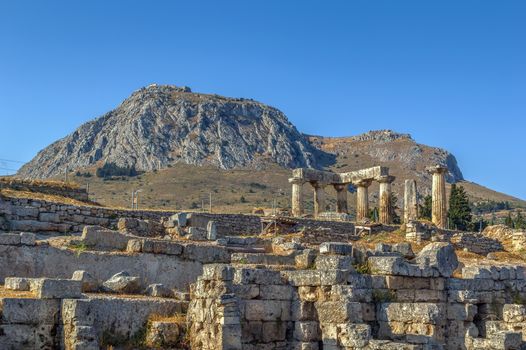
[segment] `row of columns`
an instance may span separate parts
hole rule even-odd
[[[447,206],[445,181],[446,167],[438,165],[427,169],[432,175],[432,222],[439,228],[447,228]],[[383,224],[389,224],[392,220],[391,193],[391,184],[394,180],[394,176],[383,176],[377,179],[380,185],[379,196],[379,221]],[[418,219],[418,196],[416,180],[405,180],[404,205],[404,222],[409,222]],[[356,220],[361,221],[369,216],[369,206],[368,189],[373,180],[368,178],[355,184],[357,188],[357,199]],[[288,180],[292,185],[292,215],[296,217],[303,215],[304,209],[302,187],[305,181],[296,178],[292,178]],[[325,188],[327,184],[316,182],[310,182],[314,189],[314,216],[317,217],[325,208]],[[348,213],[347,196],[347,184],[332,184],[336,192],[337,202],[337,213]]]
[[[432,175],[432,222],[438,227],[443,229],[447,228],[447,203],[445,182],[446,184],[445,175],[447,172],[447,168],[439,165],[427,169]],[[418,210],[417,187],[415,180],[405,180],[404,205],[404,222],[407,223],[414,220],[417,220],[419,216]]]
[[[380,183],[380,201],[379,209],[380,217],[379,219],[382,224],[390,224],[392,219],[391,196],[391,184],[394,180],[394,176],[384,176],[376,180]],[[357,221],[361,221],[369,216],[369,205],[368,188],[372,183],[373,179],[367,179],[356,183],[357,191],[357,210],[356,217]],[[296,178],[292,178],[288,180],[292,185],[292,215],[296,217],[302,216],[304,211],[302,187],[305,182],[301,179]],[[314,190],[314,216],[316,217],[325,210],[325,188],[327,184],[316,182],[310,182]],[[337,208],[337,213],[348,213],[347,194],[347,184],[332,184],[336,192]]]

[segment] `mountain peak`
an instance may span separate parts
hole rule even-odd
[[[151,84],[134,92],[115,109],[81,126],[71,134],[40,151],[35,158],[19,170],[18,175],[28,178],[44,178],[56,176],[64,172],[66,168],[70,170],[98,165],[108,162],[114,163],[122,167],[134,167],[138,170],[149,171],[177,163],[200,165],[210,164],[225,169],[250,166],[257,167],[268,161],[290,168],[299,167],[319,167],[317,159],[321,152],[311,145],[305,136],[297,131],[282,112],[277,109],[252,100],[194,93],[187,87]]]

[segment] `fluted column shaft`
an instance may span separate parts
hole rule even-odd
[[[304,182],[299,179],[292,178],[288,180],[292,185],[292,193],[291,202],[292,210],[292,214],[294,217],[298,217],[302,216],[304,211],[303,202],[303,198],[302,187],[303,183]]]
[[[379,219],[380,223],[385,224],[390,224],[392,221],[392,212],[393,208],[391,206],[391,184],[394,179],[394,176],[386,176],[379,179]]]
[[[418,220],[418,210],[417,189],[417,185],[415,180],[409,179],[405,180],[404,201],[404,224],[414,220]]]
[[[362,181],[357,184],[357,201],[356,220],[361,221],[367,218],[369,213],[368,189],[372,181]]]
[[[315,219],[321,212],[325,211],[325,194],[324,185],[316,182],[315,181],[312,185],[314,189],[314,215]]]
[[[347,191],[347,185],[342,184],[338,184],[334,186],[336,192],[337,200],[337,212],[340,213],[348,213]]]
[[[445,175],[447,168],[439,166],[435,166],[432,171],[433,176],[432,179],[432,222],[438,227],[443,229],[447,228],[447,209],[446,194],[445,179]]]

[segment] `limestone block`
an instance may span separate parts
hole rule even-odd
[[[156,297],[161,297],[168,298],[173,297],[173,291],[162,284],[150,284],[146,289],[144,294],[149,296]]]
[[[209,221],[207,225],[207,239],[210,240],[216,240],[217,236],[217,225],[215,221]]]
[[[207,230],[199,227],[189,227],[188,230],[188,235],[186,236],[189,240],[202,241],[207,240],[208,233]]]
[[[446,316],[446,309],[444,304],[428,303],[381,303],[376,315],[379,321],[390,322],[396,321],[401,322],[408,322],[424,324],[437,324],[445,320]]]
[[[131,276],[127,272],[123,271],[114,275],[109,279],[103,283],[103,287],[106,291],[120,293],[138,293],[141,289],[141,285],[140,278]]]
[[[287,324],[288,323],[280,321],[278,322],[272,321],[270,322],[262,322],[262,336],[261,338],[264,343],[267,343],[286,340]]]
[[[0,236],[0,245],[20,245],[21,243],[21,238],[19,234],[9,233],[1,233]]]
[[[291,285],[296,286],[317,286],[321,285],[321,272],[317,270],[299,270],[295,271],[282,271],[282,275],[288,280]]]
[[[317,314],[314,302],[309,302],[297,300],[293,300],[291,304],[291,319],[298,321],[312,321],[317,320]]]
[[[474,317],[477,313],[477,309],[476,305],[472,304],[456,303],[451,303],[447,305],[447,316],[448,320],[473,321]],[[505,311],[502,312],[505,314]]]
[[[338,335],[339,341],[341,345],[346,347],[353,348],[359,348],[364,347],[368,344],[371,337],[371,329],[369,325],[365,324],[356,324],[348,323],[341,326],[340,331]]]
[[[72,280],[81,281],[82,285],[82,292],[96,292],[99,288],[99,281],[86,271],[82,270],[73,271]]]
[[[271,270],[263,269],[257,269],[239,268],[235,270],[234,277],[234,283],[239,284],[258,284],[265,285],[280,284],[282,283],[281,276],[280,272]]]
[[[12,210],[13,215],[26,218],[26,217],[37,218],[39,214],[39,209],[34,207],[24,206],[14,206]]]
[[[142,240],[138,239],[130,239],[127,244],[126,252],[136,253],[140,253],[142,250]]]
[[[352,269],[352,258],[349,256],[327,255],[321,255],[316,258],[315,266],[319,270],[327,270],[344,269],[348,270]]]
[[[401,254],[404,258],[409,259],[411,259],[415,257],[415,255],[413,251],[410,243],[406,242],[400,242],[402,243],[398,243],[391,246],[391,252],[395,252]]]
[[[82,282],[77,280],[59,279],[42,278],[36,279],[31,283],[31,291],[36,293],[37,297],[43,299],[73,299],[82,297]]]
[[[244,299],[254,299],[259,297],[260,293],[260,286],[256,284],[249,284],[239,285],[237,284],[233,286],[233,289],[235,293],[239,298]]]
[[[307,269],[313,266],[316,256],[315,251],[311,249],[305,249],[299,254],[295,256],[295,266],[300,269]]]
[[[0,300],[2,312],[2,319],[4,323],[36,325],[43,324],[56,324],[58,321],[58,317],[60,309],[60,299],[41,299],[19,298],[4,298]]]
[[[107,249],[126,250],[128,242],[132,237],[123,234],[117,231],[113,231],[99,226],[85,226],[81,238],[82,242],[88,246]]]
[[[347,243],[331,242],[325,242],[321,244],[320,243],[319,249],[321,254],[325,254],[346,255],[352,255],[352,245]]]
[[[226,264],[208,264],[203,266],[203,273],[202,278],[205,280],[216,280],[231,281],[234,277],[234,271],[235,271],[233,267]]]
[[[361,316],[362,314],[361,308],[361,304],[356,302],[352,302],[345,300],[338,301],[330,301],[316,302],[315,306],[318,313],[320,323],[344,323],[349,322],[354,323],[358,323],[362,322]]]
[[[348,277],[351,272],[350,270],[322,270],[320,273],[320,284],[323,286],[330,286],[338,284],[344,284],[348,281]]]
[[[28,232],[21,232],[20,235],[20,243],[23,245],[34,246],[36,243],[36,237],[34,233]]]
[[[245,318],[250,321],[275,321],[281,318],[283,312],[282,307],[282,303],[278,301],[266,300],[247,300],[245,303]]]
[[[202,263],[230,263],[230,255],[226,248],[222,247],[214,246],[205,246],[199,245],[189,244],[184,246],[182,256],[183,257],[189,260],[193,260],[198,261]]]
[[[458,260],[456,254],[452,245],[444,242],[434,242],[424,247],[415,258],[416,263],[423,267],[431,267],[439,272],[442,277],[450,277],[458,266]]]
[[[317,341],[320,337],[321,331],[319,327],[319,323],[315,321],[304,321],[300,322],[294,322],[294,339],[304,342],[310,342]]]
[[[165,240],[161,240],[144,239],[142,242],[142,252],[145,253],[163,254],[170,255],[178,255],[182,254],[183,250],[183,246],[181,244]]]
[[[23,291],[29,291],[30,289],[30,283],[28,279],[29,278],[13,277],[6,277],[5,280],[4,284],[4,288],[8,290]]]
[[[525,322],[526,320],[526,307],[525,305],[513,304],[504,304],[502,312],[503,316],[503,320],[510,323],[513,322]]]
[[[187,225],[187,213],[183,212],[181,212],[173,215],[172,218],[173,219],[176,221],[178,226],[181,227],[186,227]]]
[[[293,291],[293,287],[289,285],[261,285],[259,288],[259,295],[261,299],[276,300],[290,300],[294,297],[292,295]]]
[[[44,222],[50,222],[59,223],[60,221],[60,217],[58,213],[53,213],[41,212],[40,214],[39,212],[38,220]]]
[[[408,264],[404,262],[403,258],[399,256],[371,256],[368,260],[368,264],[372,274],[397,275],[408,275],[409,273]]]
[[[183,333],[181,329],[182,326],[174,322],[160,321],[152,321],[149,325],[147,334],[146,335],[146,345],[158,347],[158,346],[169,347],[175,347],[178,343]]]

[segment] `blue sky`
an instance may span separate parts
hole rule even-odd
[[[420,1],[283,1],[276,0],[254,1],[14,1],[0,0],[0,159],[28,161],[42,148],[72,131],[81,124],[115,107],[134,90],[153,82],[190,86],[195,91],[256,99],[282,109],[301,132],[330,136],[353,135],[375,129],[389,129],[411,133],[418,142],[445,148],[455,154],[466,178],[492,188],[526,199],[526,186],[523,179],[526,172],[526,1]],[[0,161],[0,173],[19,167],[18,163]]]

